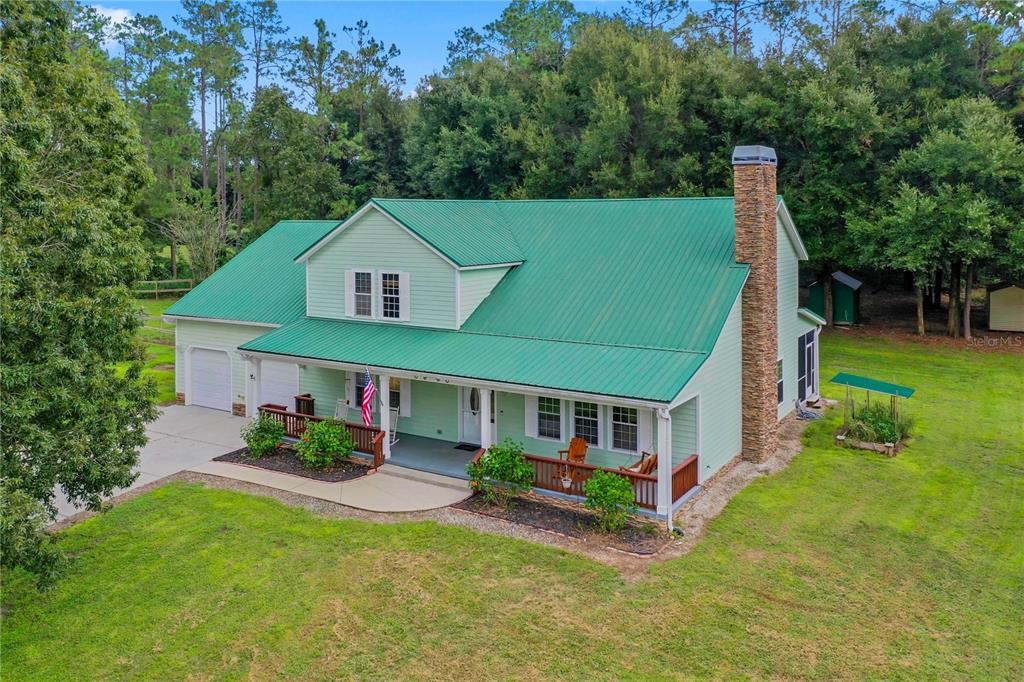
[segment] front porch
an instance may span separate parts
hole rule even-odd
[[[669,484],[664,491],[660,491],[658,473],[643,474],[612,466],[601,466],[589,463],[572,463],[560,458],[525,452],[525,458],[532,466],[534,475],[533,486],[536,490],[577,499],[584,498],[584,483],[599,469],[619,474],[629,479],[632,485],[637,506],[648,513],[663,515],[666,508],[674,509],[686,494],[698,485],[698,456],[694,454],[669,467]],[[357,452],[372,458],[375,468],[385,463],[425,472],[466,479],[466,464],[485,453],[483,448],[471,448],[457,442],[399,432],[397,441],[389,444],[386,433],[378,427],[345,421],[346,426],[356,443]],[[288,410],[282,405],[265,404],[258,407],[259,412],[284,423],[288,437],[299,438],[306,427],[307,421],[320,421],[327,418]],[[659,506],[659,491],[670,501]]]

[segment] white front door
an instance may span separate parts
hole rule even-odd
[[[274,404],[283,405],[290,411],[295,411],[295,405],[294,397],[298,394],[298,377],[296,364],[276,361],[262,360],[260,370],[260,392],[259,399],[261,404]]]
[[[189,400],[190,404],[228,411],[231,411],[231,368],[230,357],[226,351],[196,348],[190,350],[190,381]]]
[[[477,445],[481,444],[480,407],[480,391],[476,388],[460,387],[461,442]]]

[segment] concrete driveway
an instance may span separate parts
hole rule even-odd
[[[222,454],[241,448],[244,444],[239,435],[241,428],[247,420],[222,411],[193,406],[173,405],[161,408],[158,418],[149,424],[146,429],[149,440],[140,452],[140,460],[135,470],[140,473],[133,485],[117,492],[144,485],[171,474],[194,467]],[[59,520],[82,510],[67,501],[59,488],[55,493]]]

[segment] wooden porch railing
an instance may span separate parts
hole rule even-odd
[[[624,476],[631,481],[636,505],[648,509],[657,509],[657,476],[653,474],[642,474],[618,469],[587,464],[573,464],[560,459],[525,453],[524,458],[534,467],[533,487],[581,497],[585,496],[584,485],[597,469],[604,470]],[[672,468],[671,483],[672,502],[676,501],[697,484],[697,454]],[[479,449],[472,460],[478,461],[485,453],[485,449]]]
[[[355,443],[355,450],[371,455],[373,459],[373,468],[379,468],[384,462],[384,455],[383,446],[386,433],[377,427],[344,421],[343,424]],[[288,410],[285,406],[273,404],[265,404],[258,407],[259,412],[285,424],[286,435],[293,438],[299,438],[306,429],[307,422],[315,422],[322,421],[326,418],[297,413]]]

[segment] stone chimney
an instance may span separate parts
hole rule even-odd
[[[750,273],[742,293],[742,446],[744,459],[761,462],[774,453],[777,445],[778,406],[777,397],[778,323],[776,203],[776,154],[772,148],[761,146],[737,146],[733,152],[736,262],[750,264]]]

